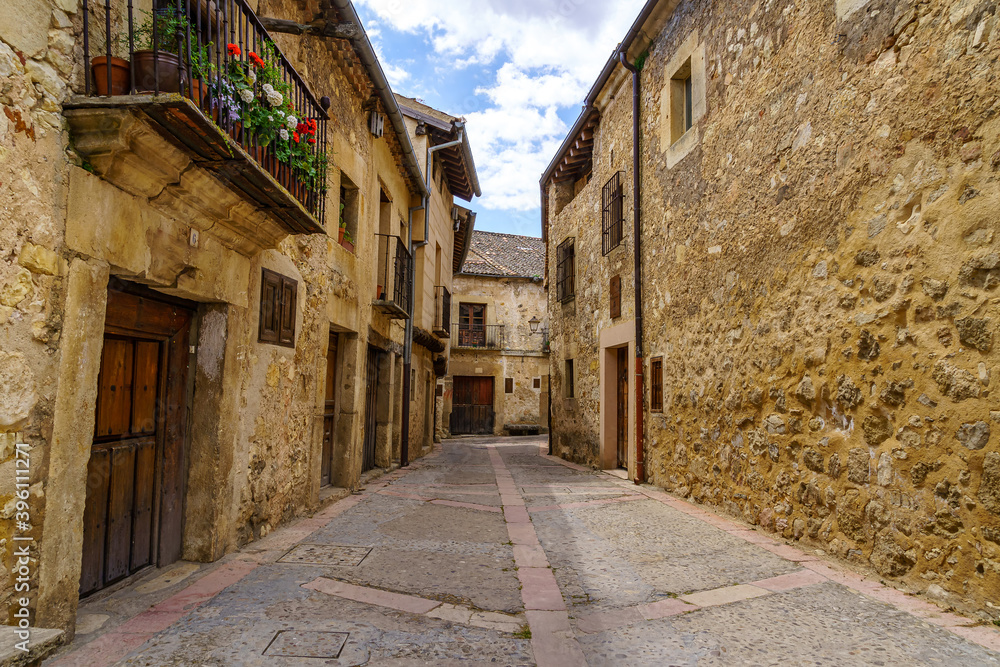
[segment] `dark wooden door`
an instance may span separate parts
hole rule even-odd
[[[468,347],[485,347],[486,341],[486,304],[475,304],[461,303],[459,317],[459,344]]]
[[[366,407],[362,462],[362,472],[374,469],[375,465],[375,455],[377,428],[377,405],[379,378],[379,367],[383,352],[376,348],[369,345],[366,374]]]
[[[470,377],[456,376],[453,381],[453,392],[452,411],[450,419],[450,429],[453,434],[492,434],[494,429],[494,377]]]
[[[628,347],[617,348],[617,361],[616,365],[617,387],[617,466],[623,468],[627,468],[628,420],[628,400],[629,396],[628,381]]]
[[[338,346],[338,334],[331,334],[327,359],[326,382],[324,410],[324,428],[321,459],[321,486],[328,486],[331,482],[333,445],[335,424],[335,402],[336,394],[335,389]]]
[[[185,308],[109,289],[104,346],[99,374],[94,437],[88,469],[80,595],[88,595],[151,564],[166,565],[180,558],[182,522],[182,500],[187,346],[191,311]]]

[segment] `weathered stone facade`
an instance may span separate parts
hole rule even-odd
[[[719,507],[786,538],[799,539],[920,589],[937,584],[949,603],[986,612],[1000,585],[1000,456],[997,452],[1000,417],[993,394],[998,366],[1000,258],[1000,139],[995,62],[1000,51],[1000,24],[993,4],[963,0],[935,3],[877,0],[866,2],[659,4],[627,52],[641,67],[641,203],[646,469],[649,482]],[[552,402],[556,451],[572,459],[598,464],[604,447],[599,419],[608,395],[597,376],[605,359],[601,337],[616,323],[608,315],[609,280],[622,275],[622,321],[632,327],[631,76],[619,66],[594,99],[601,118],[594,132],[593,179],[587,184],[545,182],[554,393],[560,395],[566,358],[576,360],[576,399]],[[673,131],[672,85],[679,78],[676,54],[688,48],[696,108],[702,59],[705,112],[679,138]],[[601,256],[601,187],[617,169],[622,169],[626,203],[624,247]],[[556,294],[556,248],[566,237],[576,237],[576,298],[561,304]],[[663,357],[663,412],[650,411],[650,359]]]
[[[493,378],[493,434],[519,434],[518,430],[510,431],[509,426],[535,426],[543,433],[548,431],[549,372],[547,338],[543,329],[548,326],[546,294],[539,277],[544,261],[543,248],[537,239],[485,232],[474,232],[471,250],[461,273],[455,277],[451,321],[461,327],[461,304],[476,304],[484,307],[486,328],[503,327],[502,336],[490,333],[482,347],[464,344],[461,335],[452,339],[448,376],[444,380],[439,404],[441,417],[438,427],[443,436],[451,435],[455,377]],[[532,262],[537,262],[539,274],[520,276],[515,274],[532,272]],[[538,322],[538,331],[532,334],[530,322],[534,317]],[[498,249],[497,238],[514,248]],[[507,261],[512,252],[520,254],[513,264]]]
[[[275,42],[317,96],[331,97],[326,137],[331,165],[325,233],[292,235],[265,212],[254,210],[154,131],[139,113],[114,108],[94,110],[78,103],[83,91],[82,19],[78,2],[34,0],[1,8],[20,17],[0,25],[0,245],[0,502],[3,511],[0,526],[0,605],[13,614],[11,568],[14,497],[14,444],[23,441],[31,447],[32,625],[72,630],[80,585],[83,522],[109,284],[175,299],[193,311],[186,397],[177,408],[185,411],[182,558],[210,561],[263,536],[288,519],[313,509],[328,492],[320,489],[325,410],[332,410],[331,486],[353,488],[360,482],[365,429],[366,359],[371,345],[384,352],[378,388],[377,466],[390,467],[401,453],[403,323],[374,308],[380,216],[390,215],[401,237],[409,235],[410,208],[422,203],[419,166],[403,164],[400,146],[410,144],[405,132],[376,137],[368,128],[374,88],[350,43],[279,34]],[[297,281],[293,347],[259,342],[262,273],[265,268]],[[353,251],[336,241],[342,178],[357,188]],[[261,15],[309,21],[316,8],[280,0],[251,3]],[[337,342],[334,402],[327,401],[327,357],[332,334]],[[425,451],[426,423],[416,419],[410,459]],[[413,365],[423,375],[432,370],[432,359],[420,357]]]

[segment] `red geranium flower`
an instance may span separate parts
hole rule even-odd
[[[296,125],[296,132],[300,134],[309,134],[309,126],[305,123],[301,122]]]
[[[317,130],[317,123],[315,119],[308,119],[307,122],[309,126],[310,134],[315,134]]]
[[[298,132],[296,131],[297,132],[293,132],[292,137],[295,142],[298,143],[300,142],[300,136]]]
[[[312,144],[316,144],[317,142],[317,140],[316,139],[311,137],[311,138],[308,139],[308,143]]]
[[[249,60],[257,67],[264,67],[265,63],[261,57],[257,53],[250,51],[248,55]]]
[[[227,46],[227,50],[230,56],[241,56],[241,50],[239,46],[233,43],[229,43]]]

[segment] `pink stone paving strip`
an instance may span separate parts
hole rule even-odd
[[[591,506],[595,506],[640,500],[648,500],[645,496],[637,494],[632,495],[627,495],[614,498],[566,503],[555,505],[536,506],[529,508],[529,512],[536,512],[558,510],[573,509]]]
[[[537,667],[566,667],[587,664],[586,659],[573,634],[562,595],[523,503],[523,498],[517,491],[512,478],[496,448],[491,445],[488,450],[499,488],[509,535],[514,547],[514,558],[522,588],[521,593],[531,634],[532,649]],[[511,504],[518,499],[522,500],[520,504]]]
[[[437,499],[430,501],[433,504],[452,507],[461,508],[498,513],[502,512],[501,508],[472,503],[468,503],[441,499]]]
[[[141,614],[136,616],[103,635],[52,663],[52,667],[104,667],[116,663],[148,640],[215,596],[224,589],[240,580],[256,568],[259,564],[244,560],[235,560],[221,566],[178,593]]]
[[[729,534],[761,547],[785,559],[798,563],[813,575],[801,571],[752,583],[748,588],[761,590],[763,595],[828,581],[832,581],[948,630],[958,636],[991,650],[1000,650],[1000,633],[987,626],[976,626],[974,620],[944,611],[938,606],[857,574],[822,561],[816,556],[790,545],[783,544],[764,534],[668,494],[661,490],[643,486],[635,486],[608,473],[609,480],[622,487],[630,486],[643,495],[672,507],[688,515],[720,528]],[[543,449],[543,457],[560,463],[571,470],[592,470],[545,454]],[[717,590],[684,596],[684,600],[697,601],[698,597],[712,594],[712,599],[719,599]],[[594,627],[601,621],[595,618]]]
[[[440,602],[410,595],[395,593],[367,587],[358,586],[322,577],[302,585],[304,588],[355,601],[415,614],[424,614],[440,606]]]

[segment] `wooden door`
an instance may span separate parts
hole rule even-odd
[[[461,303],[459,317],[459,344],[466,347],[485,347],[486,341],[486,304],[473,304]]]
[[[363,443],[362,472],[374,469],[375,465],[375,457],[377,426],[377,404],[379,377],[379,367],[383,352],[377,348],[369,346],[367,362],[366,384],[366,406],[364,439]]]
[[[627,468],[628,422],[628,401],[629,397],[628,380],[628,347],[617,348],[617,361],[616,365],[617,383],[617,466],[623,468]]]
[[[335,402],[336,394],[335,390],[338,344],[338,334],[331,334],[327,359],[325,399],[324,408],[324,428],[321,459],[321,486],[331,485],[333,443],[335,426]]]
[[[494,429],[494,377],[468,377],[458,376],[453,378],[453,392],[452,411],[450,419],[450,429],[453,435],[466,434],[492,434]]]
[[[94,436],[88,468],[80,594],[88,595],[151,564],[166,565],[179,558],[181,542],[184,432],[187,365],[187,345],[191,311],[185,308],[114,290],[109,290],[104,346],[99,374]]]

